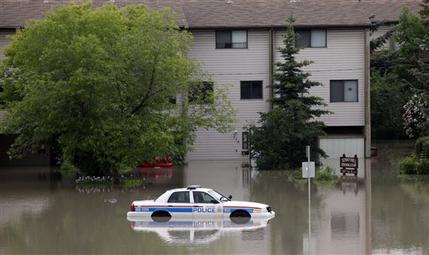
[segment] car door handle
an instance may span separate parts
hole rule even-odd
[[[195,205],[192,207],[201,207],[203,206],[199,206]]]

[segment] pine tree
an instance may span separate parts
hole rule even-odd
[[[312,154],[315,158],[325,153],[318,146],[318,137],[324,134],[323,130],[324,126],[323,122],[314,119],[330,112],[322,109],[324,105],[323,99],[309,94],[310,88],[322,85],[318,82],[312,81],[308,79],[310,74],[301,69],[313,63],[309,61],[297,61],[295,55],[299,52],[299,48],[295,47],[296,34],[293,27],[294,19],[289,17],[287,31],[284,37],[284,47],[279,49],[282,57],[284,61],[276,64],[275,84],[273,86],[274,95],[272,101],[274,108],[271,112],[265,113],[261,113],[259,126],[254,125],[249,128],[250,132],[250,136],[251,156],[255,158],[259,169],[269,169],[294,168],[300,165],[305,158],[305,145],[312,145]]]
[[[309,95],[309,88],[317,86],[321,86],[321,83],[307,79],[311,75],[307,72],[303,72],[302,68],[309,65],[314,62],[306,60],[302,61],[297,61],[295,55],[299,53],[300,49],[294,46],[297,36],[293,27],[294,20],[291,16],[288,20],[288,28],[283,41],[284,47],[279,49],[282,57],[284,61],[276,63],[277,71],[274,75],[274,80],[277,82],[273,85],[274,97],[272,100],[274,106],[285,108],[290,107],[291,103],[298,102],[302,104],[303,110],[309,114],[309,119],[329,113],[326,111],[321,109],[317,106],[324,106],[323,99],[319,97]]]

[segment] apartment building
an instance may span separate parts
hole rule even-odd
[[[292,16],[296,19],[295,28],[300,37],[296,44],[302,48],[297,59],[314,61],[305,69],[311,73],[310,79],[321,82],[323,86],[312,88],[311,93],[323,98],[331,114],[320,118],[326,123],[328,136],[353,139],[342,143],[354,142],[360,149],[359,157],[369,156],[371,140],[370,132],[369,67],[369,49],[371,21],[382,20],[391,23],[396,22],[403,7],[416,10],[420,1],[415,0],[251,0],[118,0],[92,0],[95,6],[112,3],[121,6],[128,4],[142,3],[154,8],[170,7],[176,12],[179,25],[193,33],[194,41],[189,53],[189,57],[200,62],[208,77],[215,81],[214,85],[228,88],[228,96],[237,112],[234,131],[225,134],[203,129],[197,131],[197,135],[193,149],[188,155],[188,160],[225,159],[241,159],[247,152],[247,136],[246,127],[258,121],[260,112],[268,112],[272,107],[270,100],[272,93],[270,86],[274,81],[275,63],[281,60],[278,48],[283,46],[282,38],[288,17]],[[16,28],[25,26],[25,20],[43,17],[46,12],[69,1],[56,0],[5,1],[0,2],[0,51],[8,42],[8,37]],[[338,145],[332,145],[325,137],[321,139],[321,145],[328,151],[338,151]]]

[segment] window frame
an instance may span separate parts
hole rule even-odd
[[[333,79],[335,80],[330,80],[329,92],[329,102],[332,103],[358,103],[359,101],[359,80],[357,79]],[[342,82],[343,95],[345,93],[344,88],[345,90],[345,82],[347,82],[348,81],[355,81],[356,83],[356,101],[346,101],[343,99],[344,101],[332,101],[332,82]]]
[[[214,204],[216,203],[208,202],[196,202],[195,199],[194,194],[199,193],[203,193],[207,195],[213,199],[210,201],[217,201],[216,205],[217,204],[221,202],[219,201],[214,197],[208,193],[203,191],[194,191],[196,190],[192,191],[192,195],[193,203],[196,204]]]
[[[249,40],[248,39],[248,30],[246,29],[217,29],[219,30],[215,30],[215,49],[248,49]],[[245,47],[235,48],[233,46],[232,35],[233,31],[245,31],[246,33],[246,45]],[[231,46],[230,48],[224,47],[218,47],[218,40],[217,42],[218,36],[218,32],[230,32],[231,42]]]
[[[263,100],[264,98],[264,91],[263,80],[243,80],[241,81],[240,82],[240,100]],[[260,82],[261,84],[261,97],[255,98],[254,97],[248,98],[243,98],[243,93],[242,95],[243,87],[244,83],[248,83],[250,82],[252,86],[254,84],[252,83]],[[252,90],[251,91],[252,93]]]
[[[304,49],[313,48],[317,49],[328,48],[327,43],[328,36],[326,28],[311,28],[309,29],[296,29],[295,32],[299,37],[299,31],[305,31],[310,32],[310,36],[309,47],[298,47]],[[325,46],[312,46],[312,31],[314,30],[320,30],[325,32]],[[295,40],[295,45],[296,47],[297,38]]]
[[[189,193],[189,191],[174,191],[176,192],[172,192],[168,198],[167,201],[167,203],[191,203],[191,197]],[[187,192],[188,194],[188,202],[170,202],[171,197],[176,193],[185,193]]]

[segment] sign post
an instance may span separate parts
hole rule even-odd
[[[308,145],[307,144],[306,149],[307,162],[302,162],[302,176],[303,178],[307,178],[308,188],[308,252],[310,255],[311,251],[311,178],[315,178],[315,162],[311,162],[310,159],[310,146]]]

